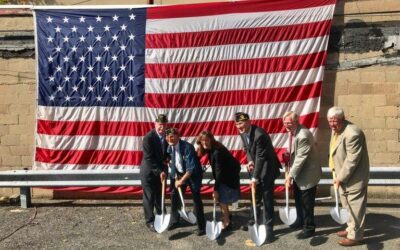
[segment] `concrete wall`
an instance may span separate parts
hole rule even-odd
[[[332,29],[321,106],[320,128],[318,134],[318,142],[322,152],[327,152],[330,132],[326,123],[326,110],[333,105],[342,106],[345,110],[347,118],[360,126],[366,133],[371,162],[373,166],[395,166],[400,167],[400,88],[399,51],[396,44],[390,47],[393,36],[399,35],[398,30],[400,26],[400,0],[360,0],[358,1],[338,1]],[[35,64],[32,51],[26,51],[0,52],[0,170],[30,168],[32,163],[35,123],[35,95],[36,90],[35,75]],[[18,32],[33,31],[32,17],[28,15],[4,15],[0,10],[0,36]],[[55,4],[76,5],[83,1],[62,0],[58,1],[35,1],[44,4]],[[170,4],[208,1],[160,1],[155,0],[154,4]],[[121,0],[111,2],[115,4],[144,4],[148,1],[129,1]],[[382,188],[377,190],[389,197],[397,191],[393,189]],[[111,1],[84,1],[84,5],[99,4],[110,4]],[[323,165],[327,166],[327,153],[322,155]],[[0,190],[0,193],[9,193],[10,190]]]

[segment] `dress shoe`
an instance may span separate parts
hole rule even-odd
[[[175,229],[179,227],[179,222],[174,222],[176,223],[173,223],[169,225],[167,230],[170,231]]]
[[[243,231],[248,231],[248,228],[253,226],[255,223],[256,222],[252,219],[250,219],[247,224],[248,225],[243,225],[242,228]]]
[[[147,228],[152,232],[156,232],[155,228],[154,227],[153,223],[146,223]]]
[[[345,230],[341,231],[338,231],[336,234],[337,236],[345,238],[346,236],[347,238],[348,232]]]
[[[346,238],[342,239],[338,242],[341,246],[354,246],[359,245],[362,243],[359,241]]]
[[[303,231],[298,234],[296,236],[297,239],[306,239],[312,237],[315,233],[311,231]]]
[[[229,223],[229,225],[224,227],[224,228],[221,230],[225,232],[233,230],[232,229],[232,223]]]
[[[201,236],[206,234],[206,233],[204,229],[198,229],[194,230],[194,232],[197,236]]]

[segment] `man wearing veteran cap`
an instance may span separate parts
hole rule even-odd
[[[143,203],[145,222],[150,231],[155,232],[154,225],[154,207],[156,210],[157,214],[161,214],[161,183],[166,179],[168,168],[166,161],[167,155],[166,151],[168,146],[165,140],[165,131],[168,121],[167,116],[163,114],[159,114],[156,118],[153,126],[156,127],[146,134],[143,140],[143,157],[140,169],[141,183],[143,190]]]
[[[256,205],[257,221],[266,223],[267,233],[266,243],[270,243],[274,240],[273,231],[274,207],[273,192],[275,179],[279,176],[281,165],[276,155],[269,135],[260,127],[251,124],[249,115],[242,112],[235,113],[235,124],[240,134],[246,154],[248,163],[247,169],[252,175],[250,185],[256,189]],[[254,223],[254,215],[252,213],[249,223],[249,227]],[[264,213],[261,213],[261,208],[263,202]],[[258,217],[263,214],[264,215],[261,221]]]

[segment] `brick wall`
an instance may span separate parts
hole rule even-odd
[[[342,106],[346,113],[347,118],[361,127],[366,133],[371,162],[373,166],[400,166],[400,77],[399,62],[390,64],[382,64],[356,69],[344,69],[339,66],[329,66],[357,60],[372,58],[382,58],[388,53],[378,50],[359,53],[341,48],[337,51],[330,50],[327,63],[321,106],[320,128],[318,132],[318,141],[322,154],[322,164],[327,166],[327,151],[330,132],[326,122],[326,110],[333,105]],[[33,58],[18,58],[6,59],[0,57],[0,170],[30,168],[32,163],[35,122],[35,62]],[[338,27],[339,30],[349,23],[362,21],[366,23],[383,22],[400,22],[400,1],[396,0],[362,0],[360,1],[338,1],[334,22],[334,27]],[[1,29],[0,34],[5,32],[33,30],[32,18],[28,17],[0,16]],[[205,1],[160,1],[155,0],[154,4],[172,4],[186,2],[207,2]],[[148,1],[113,1],[113,4],[130,4],[134,3],[143,4]],[[89,1],[84,4],[107,4],[111,1]],[[63,4],[75,4],[81,1],[53,1]],[[0,190],[0,194],[8,191]]]

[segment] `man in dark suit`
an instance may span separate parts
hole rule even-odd
[[[235,113],[235,125],[239,131],[246,152],[248,163],[247,167],[249,172],[252,174],[250,185],[256,189],[256,202],[257,222],[261,212],[262,203],[264,210],[264,223],[266,224],[267,232],[267,237],[266,242],[270,243],[274,240],[273,231],[274,207],[273,195],[275,179],[279,176],[281,165],[277,157],[269,135],[261,128],[251,124],[250,119],[248,114],[241,112]],[[254,221],[254,213],[249,222],[251,226]]]
[[[166,161],[166,156],[167,144],[165,140],[165,130],[168,122],[167,115],[161,114],[157,116],[154,125],[156,127],[146,134],[143,140],[143,157],[140,169],[141,183],[143,190],[143,203],[145,222],[150,231],[155,232],[154,225],[154,207],[156,210],[157,214],[161,214],[161,190],[162,182],[166,179],[168,168]]]
[[[180,139],[179,131],[175,128],[170,128],[166,130],[166,139],[169,145],[168,150],[171,159],[170,164],[171,171],[170,176],[172,190],[171,195],[172,202],[171,205],[171,220],[168,230],[172,230],[179,226],[179,221],[180,217],[178,211],[181,206],[181,202],[179,197],[178,188],[180,187],[184,195],[185,192],[188,185],[192,193],[194,205],[194,213],[197,219],[197,224],[198,228],[195,232],[198,236],[205,235],[205,221],[203,204],[201,198],[200,191],[202,179],[202,169],[201,164],[193,145]]]

